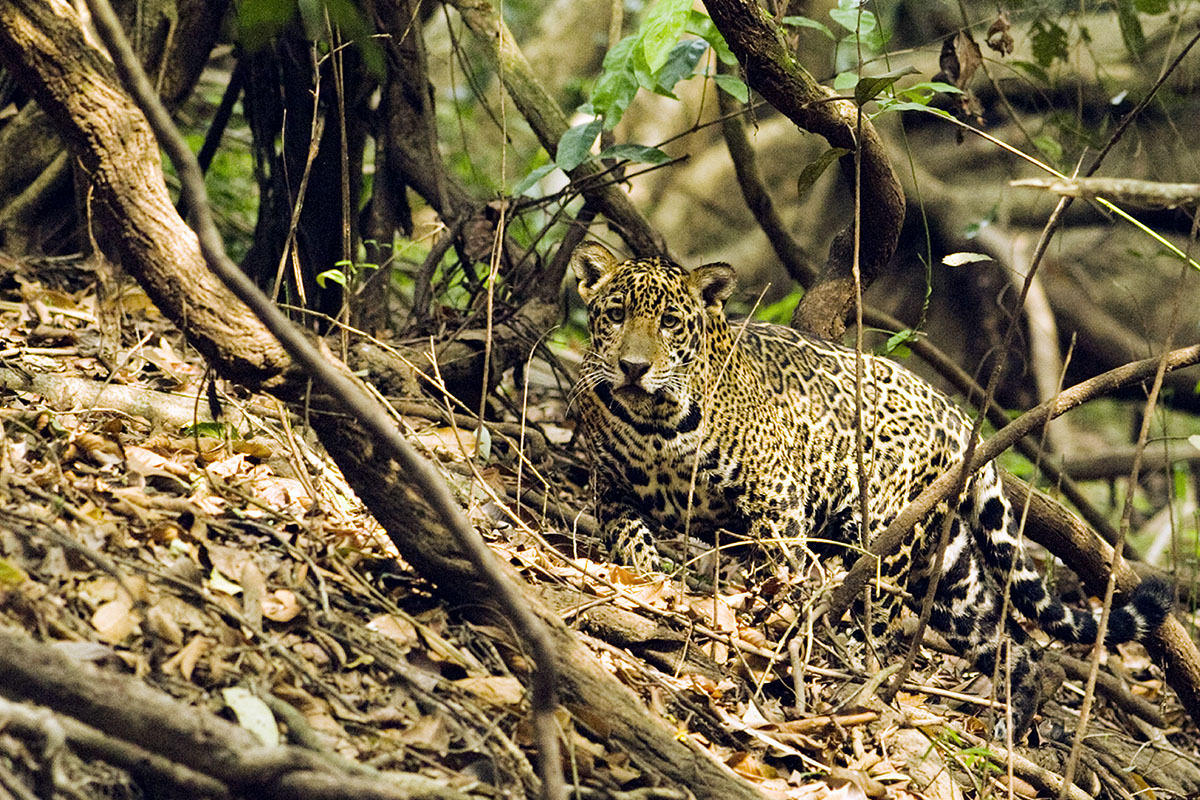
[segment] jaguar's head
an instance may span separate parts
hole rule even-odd
[[[688,397],[692,374],[707,361],[706,338],[727,327],[723,304],[735,288],[735,273],[727,264],[717,263],[698,267],[689,273],[676,264],[661,258],[620,260],[600,243],[588,242],[579,246],[572,255],[571,266],[578,279],[578,291],[588,307],[591,344],[582,369],[581,383],[609,388],[624,404],[633,407],[650,405],[656,401],[682,402]]]

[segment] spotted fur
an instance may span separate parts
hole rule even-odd
[[[863,544],[855,446],[855,353],[845,347],[781,326],[755,322],[729,323],[723,305],[734,289],[734,271],[726,264],[705,265],[689,272],[662,258],[620,261],[599,243],[585,243],[574,252],[572,262],[589,314],[591,341],[572,400],[592,450],[596,506],[604,537],[616,558],[645,571],[662,565],[655,534],[663,528],[702,534],[719,528],[743,535],[761,551],[772,542],[793,553],[804,547],[829,557]],[[1054,636],[1070,642],[1094,643],[1098,629],[1094,616],[1071,609],[1050,593],[1015,537],[1013,515],[993,464],[976,472],[955,509],[930,622],[960,653],[988,676],[1007,645],[1014,732],[1020,735],[1030,724],[1038,702],[1038,651],[1001,605],[1006,581],[1012,606]],[[870,538],[880,533],[907,503],[963,456],[972,427],[964,413],[939,391],[893,361],[866,355],[863,418]],[[909,604],[919,604],[927,588],[946,503],[916,526],[905,546],[882,565],[885,576],[902,589]],[[1139,639],[1164,620],[1172,597],[1168,586],[1157,581],[1144,583],[1127,604],[1111,612],[1106,644]],[[875,618],[896,622],[899,602],[885,595]]]

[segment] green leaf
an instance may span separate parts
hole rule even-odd
[[[912,101],[927,104],[936,93],[963,94],[962,90],[953,85],[937,81],[931,82],[921,82],[907,87],[897,92],[898,95]]]
[[[869,115],[873,118],[881,114],[890,112],[917,111],[934,114],[950,118],[953,116],[944,109],[928,107],[928,100],[923,101],[904,101],[900,102],[880,101],[880,110],[875,115]]]
[[[374,36],[373,24],[368,21],[359,5],[351,0],[299,0],[301,13],[307,35],[314,41],[329,42],[329,27],[337,32],[341,42],[351,42],[363,58],[363,62],[372,74],[382,78],[386,71],[385,60],[381,44]]]
[[[555,157],[556,165],[565,172],[571,171],[589,157],[589,152],[592,145],[601,132],[602,122],[599,118],[573,126],[564,133],[557,144]]]
[[[0,557],[0,588],[11,589],[19,586],[28,580],[28,574],[18,565],[6,558]]]
[[[640,163],[660,164],[670,160],[669,156],[659,149],[654,147],[630,143],[613,145],[602,151],[598,157],[602,159],[611,158]]]
[[[1145,14],[1154,15],[1165,13],[1169,10],[1169,5],[1168,0],[1136,0],[1136,7],[1138,11]]]
[[[1066,61],[1068,57],[1068,39],[1067,32],[1054,22],[1043,17],[1038,17],[1032,25],[1032,48],[1035,59],[1041,67],[1049,67],[1056,59]]]
[[[827,25],[821,22],[804,16],[796,16],[792,15],[783,17],[782,22],[784,25],[814,29],[820,32],[832,41],[836,41],[836,37]]]
[[[846,92],[854,89],[859,81],[859,75],[853,71],[846,71],[836,75],[833,82],[833,88],[839,92]]]
[[[188,425],[181,429],[180,434],[183,437],[205,437],[223,439],[227,435],[235,435],[225,423],[213,421],[211,422],[200,422],[193,425]]]
[[[641,46],[646,63],[652,73],[657,72],[666,62],[673,47],[686,28],[691,10],[692,0],[658,0],[650,9],[640,28]]]
[[[298,7],[306,38],[312,41],[324,40],[325,26],[324,8],[321,0],[298,0]]]
[[[689,14],[686,31],[703,39],[711,46],[721,62],[731,66],[737,64],[737,59],[730,50],[723,36],[707,14],[692,9]]]
[[[829,11],[829,16],[843,28],[851,33],[867,34],[869,28],[873,28],[875,24],[875,17],[872,12],[859,9],[856,4],[839,3],[840,7]]]
[[[1140,58],[1145,52],[1147,44],[1144,31],[1139,18],[1133,0],[1117,0],[1117,12],[1119,27],[1126,48],[1130,54],[1136,58]]]
[[[745,83],[739,78],[735,76],[726,74],[718,74],[714,76],[714,81],[719,88],[736,99],[743,103],[749,102],[749,90]]]
[[[894,70],[879,76],[865,77],[858,81],[855,87],[854,94],[855,101],[860,107],[873,100],[881,93],[892,86],[903,76],[918,73],[917,69],[910,65],[899,69]]]
[[[848,149],[837,147],[830,147],[815,160],[804,167],[797,179],[797,193],[800,198],[804,197],[816,181],[827,169],[831,165],[844,155],[850,153]]]
[[[1033,142],[1040,152],[1048,158],[1053,165],[1061,162],[1063,155],[1063,149],[1061,144],[1055,139],[1047,135],[1042,135],[1034,138]]]
[[[656,92],[674,97],[671,93],[675,85],[680,81],[691,77],[696,66],[701,58],[708,49],[708,43],[702,39],[691,39],[677,43],[672,49],[668,57],[661,68],[655,74]]]
[[[829,10],[830,17],[851,34],[842,41],[850,45],[860,40],[867,48],[877,51],[883,50],[887,42],[888,37],[878,25],[877,19],[874,13],[856,8],[841,8]]]
[[[638,35],[631,35],[622,39],[608,51],[604,59],[601,74],[592,89],[591,103],[596,113],[603,116],[605,128],[610,129],[616,125],[636,94],[639,87],[632,66],[633,52],[638,42]]]
[[[339,269],[331,269],[320,272],[316,276],[316,282],[320,288],[326,288],[327,284],[331,282],[344,287],[347,285],[347,278],[346,273]]]
[[[653,71],[646,60],[644,50],[640,47],[635,47],[631,55],[631,64],[634,78],[638,86],[653,91],[657,89],[657,81]]]
[[[254,52],[268,45],[281,29],[291,21],[297,12],[297,0],[244,0],[236,5],[237,40],[246,51]]]
[[[533,170],[514,186],[512,190],[512,196],[521,196],[525,194],[544,177],[552,172],[557,168],[557,164],[549,163],[541,166]]]
[[[1023,71],[1035,80],[1043,84],[1049,84],[1050,81],[1049,76],[1045,69],[1039,65],[1025,60],[1015,60],[1010,63],[1015,67]]]
[[[911,351],[906,344],[918,337],[918,333],[909,327],[892,335],[885,344],[883,349],[885,354],[903,358],[911,354]]]

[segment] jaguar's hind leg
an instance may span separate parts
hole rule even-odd
[[[1040,652],[1035,649],[1023,629],[1009,615],[1002,619],[1002,596],[991,575],[979,562],[977,552],[971,547],[955,548],[952,537],[930,615],[930,627],[936,631],[983,675],[996,679],[996,698],[1010,700],[1014,739],[1021,738],[1027,730],[1040,704]],[[919,578],[910,583],[914,606],[918,609],[928,585],[927,578]],[[996,726],[996,736],[1003,739],[1006,728],[1003,718]]]

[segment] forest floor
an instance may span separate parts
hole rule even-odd
[[[77,659],[134,676],[180,701],[237,720],[267,744],[285,738],[379,768],[423,774],[472,796],[537,796],[525,690],[492,628],[466,622],[400,559],[302,423],[273,401],[213,383],[203,361],[135,286],[114,283],[77,262],[2,263],[0,270],[0,627],[24,630]],[[1013,753],[1011,780],[1003,746],[986,742],[993,703],[961,658],[926,649],[892,705],[881,704],[874,692],[889,673],[848,668],[814,620],[731,589],[690,588],[666,577],[642,579],[592,556],[582,460],[573,441],[561,389],[548,378],[522,407],[547,447],[538,460],[550,491],[489,435],[445,425],[437,405],[405,404],[408,433],[435,459],[496,554],[548,593],[602,662],[678,732],[773,798],[876,798],[1047,795],[1050,775],[1061,775],[1084,684],[1081,662],[1064,657],[1067,681],[1045,713],[1043,746]],[[1139,644],[1111,653],[1077,782],[1091,796],[1127,797],[1160,786],[1159,797],[1200,792],[1200,738]],[[564,714],[561,720],[568,780],[614,796],[687,797],[687,787],[657,786],[632,755],[608,747],[602,721]],[[62,769],[76,796],[142,797],[156,794],[123,771],[71,756]],[[42,755],[1,728],[0,771],[36,787]],[[508,502],[532,497],[552,514]]]

